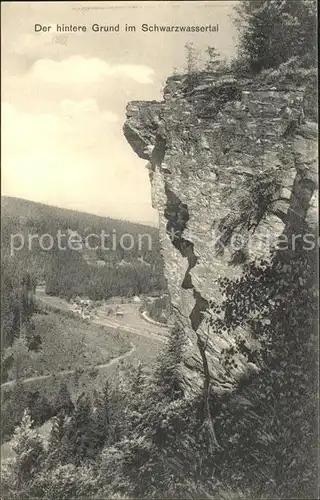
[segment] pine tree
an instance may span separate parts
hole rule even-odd
[[[51,407],[45,397],[39,393],[39,391],[32,392],[28,391],[27,394],[27,407],[29,408],[32,420],[36,426],[41,425],[45,422],[50,419],[52,415],[52,411]]]
[[[133,373],[132,379],[131,382],[131,389],[134,394],[141,394],[143,387],[145,379],[145,377],[142,363],[138,363],[138,364]]]
[[[143,416],[144,411],[147,404],[148,397],[148,393],[147,374],[143,365],[140,362],[137,366],[133,367],[132,371],[130,375],[129,383],[129,387],[127,399],[127,403],[129,408],[128,412],[130,413],[131,417],[128,422],[129,427],[132,429],[136,424]]]
[[[192,42],[190,42],[185,44],[186,58],[186,68],[187,78],[188,90],[192,90],[196,84],[197,80],[198,60],[198,54]]]
[[[36,332],[35,324],[33,320],[31,319],[27,319],[24,323],[21,333],[25,338],[28,349],[31,350],[38,352],[41,346],[42,341],[41,338],[40,334]]]
[[[31,317],[34,312],[35,308],[35,281],[28,272],[26,273],[23,278],[21,282],[22,289],[21,292],[21,318],[22,322],[27,321]]]
[[[11,365],[8,374],[11,379],[16,380],[22,379],[25,377],[25,373],[28,371],[30,360],[29,353],[27,345],[26,336],[22,335],[15,339],[13,343],[5,352],[4,356],[4,360],[11,360]]]
[[[52,422],[52,426],[50,434],[49,443],[49,450],[60,446],[62,440],[65,433],[65,428],[64,430],[65,422],[65,417],[63,413],[64,412],[59,412],[57,416],[53,417]]]
[[[97,449],[102,448],[104,444],[108,441],[110,434],[110,416],[111,418],[110,409],[110,389],[108,381],[104,387],[102,393],[96,394],[95,401],[95,407],[93,427],[93,446]]]
[[[70,455],[67,441],[66,436],[66,417],[63,412],[59,412],[57,416],[53,417],[52,422],[52,426],[49,439],[48,446],[48,455],[46,463],[48,469],[55,467],[59,464],[67,463]]]
[[[182,396],[180,367],[183,357],[183,350],[185,343],[185,337],[184,333],[178,325],[175,325],[172,330],[165,350],[160,357],[158,361],[158,365],[155,371],[156,386],[157,386],[164,396],[170,399],[176,399]]]
[[[20,334],[20,313],[21,309],[20,304],[20,291],[16,274],[17,270],[13,268],[12,264],[2,259],[1,264],[1,288],[2,292],[1,297],[1,340],[2,350],[11,345],[13,341]]]
[[[23,385],[21,381],[18,380],[14,385],[11,393],[5,393],[2,399],[1,414],[1,422],[2,438],[10,438],[15,427],[19,425],[23,416],[25,408],[27,407],[27,394]]]
[[[90,398],[84,393],[80,395],[77,401],[76,406],[68,423],[66,435],[67,444],[74,459],[75,463],[79,464],[86,458],[94,455],[94,436],[93,432],[94,426],[94,420]]]
[[[61,412],[65,415],[69,415],[73,412],[74,408],[74,405],[71,399],[71,397],[66,384],[65,382],[61,382],[60,388],[54,403],[53,407],[53,411],[57,414]]]
[[[14,410],[12,417],[15,425],[17,425],[20,423],[24,413],[24,409],[26,408],[27,404],[27,393],[23,384],[20,380],[18,380],[14,385],[10,399],[12,403]]]

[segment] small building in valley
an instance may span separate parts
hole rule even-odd
[[[118,316],[124,316],[124,311],[121,310],[121,309],[117,309],[119,310],[116,310],[115,315]]]

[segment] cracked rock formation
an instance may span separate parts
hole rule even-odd
[[[313,73],[305,72],[294,80],[272,74],[250,80],[238,80],[231,74],[220,76],[213,73],[199,73],[191,85],[187,75],[169,77],[162,102],[130,102],[127,107],[127,119],[123,129],[126,138],[137,155],[147,161],[152,187],[152,203],[159,213],[161,246],[165,264],[165,273],[173,307],[188,339],[182,375],[187,393],[197,391],[203,382],[201,357],[197,345],[197,338],[208,339],[207,354],[211,376],[216,388],[226,390],[231,389],[238,375],[249,368],[254,369],[239,360],[238,369],[230,379],[221,366],[220,351],[234,341],[224,336],[212,337],[202,314],[208,309],[210,300],[222,300],[217,279],[223,277],[235,278],[241,276],[245,261],[270,254],[270,246],[280,234],[290,236],[303,232],[314,231],[317,221],[317,127],[312,111],[312,97]]]

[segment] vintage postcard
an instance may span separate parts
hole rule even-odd
[[[319,498],[318,326],[318,221],[317,6],[315,0],[219,0],[215,1],[127,1],[3,2],[1,9],[1,115],[1,192],[1,497],[5,500],[153,500],[286,500]]]

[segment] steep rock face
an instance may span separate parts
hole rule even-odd
[[[152,188],[152,201],[160,216],[160,237],[171,301],[179,321],[188,337],[183,374],[186,391],[196,391],[202,383],[202,361],[197,345],[200,337],[207,345],[206,351],[211,375],[216,387],[225,390],[233,386],[237,371],[228,379],[220,363],[220,350],[234,341],[224,336],[214,337],[210,334],[202,313],[208,309],[210,300],[220,301],[221,294],[217,281],[219,277],[235,278],[241,276],[244,262],[256,257],[269,255],[270,246],[281,233],[291,237],[310,226],[312,232],[317,221],[316,209],[317,125],[305,115],[305,81],[295,86],[286,82],[256,80],[238,81],[231,75],[217,78],[214,74],[202,73],[191,86],[186,75],[168,78],[163,102],[132,102],[128,104],[124,134],[135,152],[148,163]],[[249,367],[239,360],[238,374]],[[249,332],[238,332],[249,339]]]

